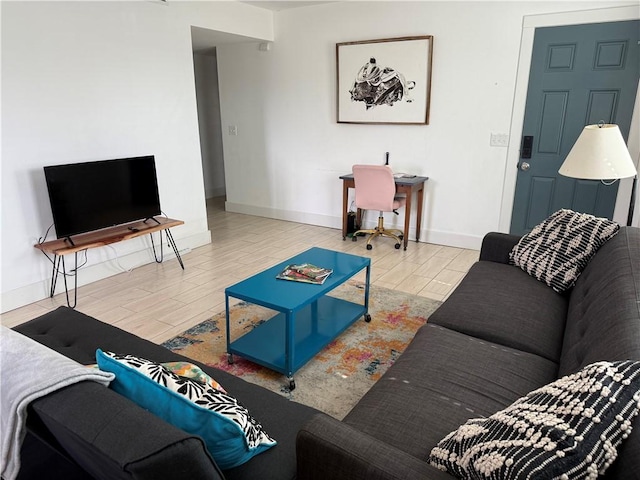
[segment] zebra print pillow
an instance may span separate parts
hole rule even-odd
[[[211,455],[222,470],[230,469],[239,465],[276,444],[263,428],[235,398],[221,391],[189,378],[178,376],[162,365],[148,360],[130,355],[121,355],[97,349],[96,356],[99,368],[115,374],[116,378],[111,384],[112,389],[175,426],[189,433],[202,437]]]
[[[601,246],[618,232],[619,224],[604,218],[598,218],[592,215],[579,213],[567,209],[563,209],[556,212],[535,227],[527,235],[523,236],[510,253],[510,263],[519,267],[533,277],[545,283],[556,291],[561,293],[572,287],[587,264]]]
[[[472,419],[447,436],[430,452],[429,463],[439,469],[461,478],[510,480],[540,478],[566,480],[570,478],[594,479],[605,471],[617,457],[617,449],[623,440],[627,438],[640,405],[640,361],[596,362],[574,374],[566,376],[521,398],[505,409],[486,418]]]

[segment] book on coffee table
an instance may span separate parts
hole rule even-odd
[[[278,279],[293,281],[316,284],[323,284],[328,277],[332,272],[332,270],[316,266],[308,263],[302,264],[290,264],[280,273],[275,277]]]

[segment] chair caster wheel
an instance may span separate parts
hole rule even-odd
[[[395,245],[395,249],[400,249],[401,245],[400,243],[396,243]]]
[[[357,241],[357,236],[355,235],[352,236],[352,241],[355,242]]]
[[[373,246],[371,244],[367,244],[366,249],[368,250],[372,250]]]
[[[228,364],[230,365],[234,364],[233,354],[232,356],[232,354],[228,354],[227,357]]]
[[[364,316],[365,322],[369,323],[370,321],[371,323],[371,315],[369,314],[365,314]]]

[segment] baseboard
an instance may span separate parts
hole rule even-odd
[[[140,249],[118,256],[117,260],[112,258],[97,262],[93,261],[79,270],[78,287],[122,273],[121,267],[128,269],[137,268],[155,261],[152,250],[140,242]],[[47,279],[7,292],[3,292],[0,301],[0,308],[2,313],[42,300],[49,297],[51,279]],[[195,248],[211,243],[211,234],[209,230],[182,237],[178,237],[174,234],[175,241],[181,258]],[[163,249],[164,255],[164,261],[169,261],[175,258],[173,250],[164,245]],[[64,292],[64,282],[60,277],[56,286],[56,294]]]
[[[240,204],[229,202],[225,202],[225,209],[230,212],[252,215],[307,224],[337,229],[341,231],[342,227],[342,217],[306,213]],[[484,235],[475,235],[463,234],[456,232],[449,232],[425,229],[422,227],[420,235],[420,242],[449,246],[460,248],[479,250],[483,239]],[[410,225],[409,234],[410,241],[416,237],[415,232],[415,225]],[[363,228],[374,228],[377,223],[367,221]],[[395,224],[393,228],[402,228]]]
[[[306,212],[300,212],[248,205],[229,202],[225,202],[225,210],[231,212],[251,215],[312,225],[341,229],[342,219],[332,216],[317,214],[313,214]]]

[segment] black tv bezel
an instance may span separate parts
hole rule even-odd
[[[90,161],[53,165],[43,167],[48,194],[50,206],[57,238],[71,240],[71,237],[105,229],[120,225],[124,225],[138,221],[151,219],[158,215],[162,214],[160,203],[155,155],[141,155],[143,156],[127,157]],[[53,172],[56,170],[68,169],[76,167],[80,169],[87,166],[120,162],[130,162],[143,159],[152,161],[153,179],[153,188],[155,200],[154,207],[148,211],[149,215],[141,216],[137,215],[123,216],[119,222],[105,222],[96,228],[69,229],[69,232],[63,231],[61,234],[58,230],[61,214],[58,199],[52,198],[52,180],[48,172]]]

